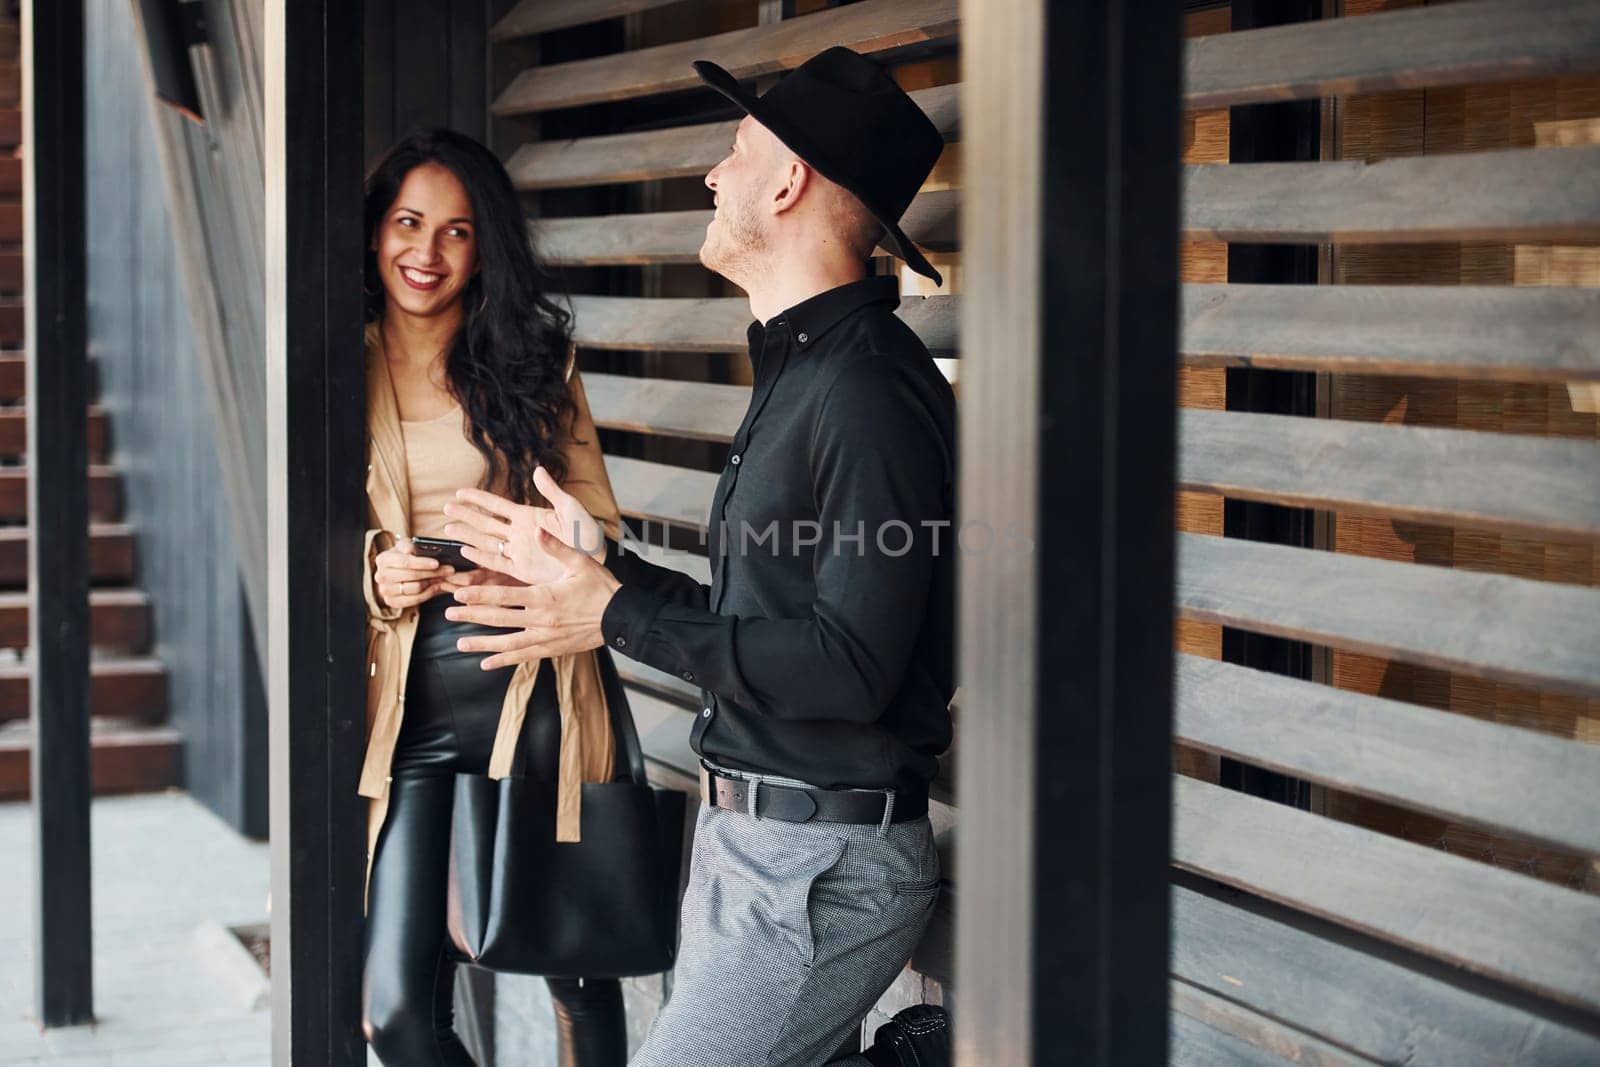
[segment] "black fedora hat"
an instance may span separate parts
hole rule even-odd
[[[724,68],[703,59],[692,64],[702,80],[749,113],[816,171],[853,194],[886,229],[886,243],[915,271],[942,284],[941,276],[899,226],[899,221],[942,153],[944,140],[937,127],[878,64],[845,47],[832,47],[803,63],[760,97],[745,91]]]

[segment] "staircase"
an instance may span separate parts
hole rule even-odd
[[[91,769],[95,794],[156,790],[178,784],[181,773],[181,737],[166,721],[168,677],[162,664],[148,655],[152,641],[149,599],[136,586],[136,537],[124,521],[121,475],[110,463],[110,423],[105,413],[91,406],[89,429],[89,480],[92,660],[91,665]],[[0,13],[0,801],[24,799],[29,795],[29,704],[27,557],[28,552],[25,372],[23,281],[23,236],[19,32],[13,15]],[[91,404],[96,388],[91,376]]]

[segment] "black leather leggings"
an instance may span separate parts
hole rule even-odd
[[[474,1062],[455,1033],[453,1022],[454,971],[459,959],[445,931],[449,847],[455,774],[486,774],[509,671],[480,671],[480,655],[458,653],[455,639],[484,629],[444,619],[443,611],[455,601],[440,596],[423,605],[409,674],[404,717],[393,764],[389,807],[375,857],[368,894],[363,1002],[366,1037],[386,1067],[470,1067]],[[616,980],[547,979],[557,1019],[560,1067],[623,1067],[626,1060],[626,1033],[620,985]],[[554,791],[561,729],[552,671],[541,670],[518,747],[519,773],[546,780]]]

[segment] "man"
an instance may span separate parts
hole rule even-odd
[[[874,62],[837,47],[814,57],[757,99],[713,63],[696,63],[700,76],[747,112],[729,154],[705,179],[717,202],[700,260],[747,291],[755,321],[748,331],[755,386],[711,505],[711,587],[622,551],[547,475],[538,482],[552,509],[520,508],[473,490],[449,510],[471,559],[537,584],[464,589],[450,618],[523,629],[518,634],[462,640],[463,650],[492,652],[485,669],[600,645],[700,685],[704,696],[691,741],[703,760],[702,793],[673,995],[633,1063],[647,1067],[813,1065],[829,1060],[903,967],[924,930],[940,888],[939,866],[927,814],[927,786],[951,737],[955,411],[953,393],[917,336],[896,317],[897,282],[867,273],[880,240],[921,274],[940,277],[897,224],[943,149],[938,129]],[[948,1039],[937,1016],[894,1035],[933,1063]]]

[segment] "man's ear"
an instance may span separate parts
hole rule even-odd
[[[793,208],[799,202],[810,182],[812,170],[801,161],[795,158],[789,162],[782,176],[783,182],[774,193],[771,204],[773,214],[781,214]]]

